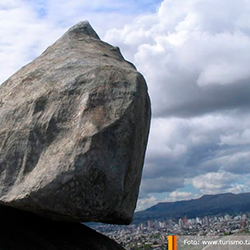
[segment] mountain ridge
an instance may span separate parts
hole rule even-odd
[[[163,217],[168,218],[180,218],[185,216],[192,217],[200,217],[216,215],[226,213],[230,214],[244,212],[250,212],[250,193],[232,194],[234,193],[221,193],[223,194],[207,195],[203,195],[202,197],[195,199],[178,201],[174,202],[161,202],[153,206],[142,211],[136,212],[134,216],[134,221],[149,219],[158,219]]]

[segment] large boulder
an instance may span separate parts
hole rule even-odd
[[[127,224],[131,222],[137,199],[149,129],[150,119],[150,103],[144,78],[131,63],[124,60],[118,48],[101,41],[88,22],[81,22],[70,29],[57,41],[32,62],[21,69],[0,86],[0,204],[34,212],[55,220],[78,221],[96,221],[120,224]]]

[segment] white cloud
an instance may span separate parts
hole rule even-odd
[[[76,0],[66,2],[61,0],[43,0],[31,2],[24,0],[11,1],[3,0],[0,4],[0,83],[26,63],[33,59],[58,38],[72,25],[79,21],[88,19],[99,35],[112,44],[120,46],[124,57],[133,62],[146,78],[152,103],[153,115],[151,130],[141,188],[141,196],[153,203],[155,198],[147,195],[154,192],[169,192],[171,199],[179,199],[183,193],[175,190],[185,186],[185,180],[194,178],[194,185],[197,189],[201,185],[199,177],[206,183],[201,189],[208,192],[235,190],[247,190],[247,181],[244,177],[244,183],[238,183],[238,176],[249,173],[250,113],[250,75],[248,67],[250,60],[248,53],[250,49],[250,2],[242,0],[203,1],[199,0],[184,1],[180,0],[164,0],[156,13],[150,13],[152,0],[142,2],[129,0],[129,4],[112,0],[105,1],[105,3],[95,0],[91,2]],[[218,184],[214,183],[211,176],[218,180]]]
[[[238,194],[239,193],[243,193],[250,192],[250,187],[247,185],[246,185],[235,183],[236,184],[232,184],[232,186],[226,190],[226,192]]]
[[[35,58],[45,50],[50,45],[54,42],[70,27],[80,21],[89,20],[91,24],[101,37],[105,34],[106,30],[115,26],[119,28],[140,13],[139,2],[131,0],[129,5],[124,2],[119,2],[115,0],[110,0],[103,2],[96,0],[92,1],[72,0],[74,1],[51,0],[42,0],[36,1],[20,0],[12,1],[2,0],[0,4],[0,63],[1,67],[0,72],[0,84],[20,68]],[[156,3],[151,4],[150,0],[143,3],[144,9],[151,10]]]
[[[139,198],[137,202],[136,211],[138,211],[145,210],[145,209],[157,204],[158,202],[159,204],[159,200],[156,197],[151,194],[149,194],[146,198],[140,199]]]
[[[232,184],[240,180],[240,176],[238,175],[233,174],[225,172],[218,172],[214,173],[208,173],[204,175],[198,176],[194,178],[193,179],[193,184],[196,189],[200,189],[202,193],[210,194],[219,193],[223,192],[225,190],[230,189],[234,186]]]
[[[196,177],[192,179],[193,184],[196,189],[200,190],[201,194],[207,194],[228,193],[239,193],[250,192],[249,179],[250,175],[248,174],[243,175],[245,176],[238,174],[234,174],[227,172],[212,172],[214,173],[209,173],[199,176]]]
[[[17,70],[29,62],[37,56],[49,45],[55,41],[62,33],[62,29],[54,27],[53,23],[42,22],[37,14],[32,7],[23,1],[18,0],[14,2],[12,1],[1,1],[0,6],[0,38],[1,36],[0,45],[0,63],[1,67],[0,82],[1,83]]]
[[[241,145],[250,144],[250,129],[247,129],[243,131],[237,131],[237,133],[225,134],[220,136],[220,145],[227,145],[231,146],[236,145]]]
[[[157,204],[161,202],[173,202],[177,201],[184,200],[196,199],[201,197],[201,194],[189,192],[181,191],[174,191],[169,193],[168,197],[164,198],[165,199],[160,199],[153,195],[149,193],[145,197],[141,198],[138,199],[137,204],[136,211],[139,211],[144,210]],[[240,188],[239,186],[237,190],[241,189]],[[237,188],[236,186],[235,189]]]
[[[136,211],[139,211],[144,210],[157,204],[161,202],[174,202],[182,200],[198,199],[203,195],[200,193],[196,193],[181,191],[173,191],[168,194],[164,194],[167,196],[164,198],[160,198],[150,193],[145,196],[146,197],[139,198],[137,204]],[[243,190],[243,187],[238,186],[236,187],[235,185],[234,190],[235,190],[239,191],[240,189]]]
[[[157,13],[138,18],[122,29],[113,28],[106,33],[105,39],[118,44],[128,59],[134,61],[139,70],[145,75],[148,82],[153,105],[154,115],[162,116],[171,115],[177,116],[181,109],[183,114],[197,114],[214,111],[219,109],[236,108],[244,103],[234,101],[233,104],[229,101],[230,95],[250,93],[249,86],[247,89],[243,82],[249,81],[250,77],[248,66],[250,59],[247,52],[250,48],[250,23],[244,17],[250,14],[249,3],[243,0],[219,1],[221,2],[196,0],[188,1],[164,0]],[[227,98],[221,99],[221,93],[227,94]],[[235,93],[235,86],[238,86],[238,93]],[[242,13],[238,17],[235,13]],[[249,100],[245,104],[249,105]]]
[[[188,200],[193,199],[200,197],[200,195],[199,194],[195,194],[191,192],[175,191],[169,194],[170,198],[169,200],[168,198],[168,201],[172,200],[170,201]]]
[[[249,164],[250,160],[249,149],[249,144],[247,144],[248,132],[250,125],[249,117],[243,116],[240,120],[229,113],[208,115],[186,119],[182,118],[156,118],[152,120],[151,131],[147,153],[146,162],[144,168],[142,185],[141,186],[141,194],[145,194],[148,192],[170,192],[175,190],[181,186],[186,179],[217,171],[224,172],[231,174],[245,174],[250,172]],[[233,144],[231,141],[235,136],[235,131],[242,131],[240,139]],[[162,183],[158,178],[165,179]],[[180,180],[177,182],[171,182],[177,179]]]
[[[250,116],[248,112],[250,105],[250,72],[248,68],[250,58],[247,53],[250,49],[250,22],[248,18],[250,11],[250,2],[242,0],[205,1],[197,0],[184,1],[178,0],[164,0],[156,13],[138,17],[121,29],[116,28],[109,30],[106,34],[105,39],[120,46],[126,58],[134,62],[139,70],[143,73],[148,83],[154,116],[152,122],[146,161],[141,189],[142,193],[172,191],[177,189],[179,185],[173,185],[171,181],[178,177],[181,183],[190,178],[194,178],[195,187],[211,192],[241,189],[243,184],[235,184],[241,173],[249,173],[249,138]],[[156,183],[161,178],[165,178],[166,182],[159,182],[154,187],[151,183]],[[217,184],[209,180],[210,175],[218,180]],[[200,180],[204,181],[203,185]]]

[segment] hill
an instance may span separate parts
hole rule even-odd
[[[149,219],[170,218],[180,218],[186,215],[190,218],[198,217],[202,217],[212,215],[224,214],[226,213],[230,214],[239,213],[250,212],[250,193],[236,194],[228,193],[224,193],[226,194],[205,195],[200,198],[186,201],[168,202],[162,202],[147,209],[146,210],[135,213],[134,218],[134,222]]]

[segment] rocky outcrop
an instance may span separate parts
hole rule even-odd
[[[137,199],[149,129],[150,117],[150,103],[144,78],[135,68],[132,64],[124,60],[118,48],[101,41],[88,22],[82,22],[73,27],[36,59],[21,69],[0,86],[0,204],[34,212],[54,220],[75,221],[96,221],[121,224],[126,224],[131,222]]]
[[[3,250],[73,250],[124,250],[121,246],[114,241],[82,224],[76,223],[58,222],[43,218],[31,213],[22,211],[12,208],[0,206],[0,219],[1,223],[0,232],[0,249]]]

